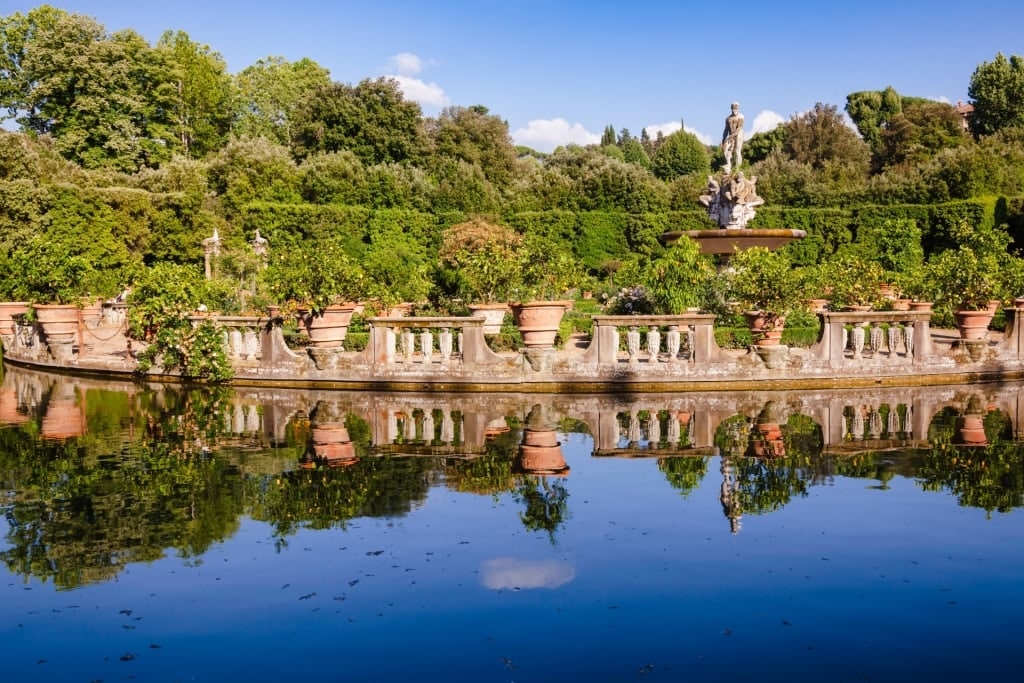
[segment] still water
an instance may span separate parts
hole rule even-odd
[[[1024,450],[1016,442],[1022,387],[1013,384],[875,391],[574,396],[389,394],[257,389],[201,389],[79,380],[7,368],[0,391],[0,573],[0,659],[4,681],[347,681],[1012,680],[1021,677],[1020,629],[1024,610]]]

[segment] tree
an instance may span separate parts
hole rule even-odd
[[[939,102],[930,102],[923,104],[912,104],[891,118],[887,128],[882,131],[880,144],[876,153],[882,166],[890,166],[908,162],[914,163],[925,161],[944,149],[952,149],[969,142],[970,138],[963,129],[960,114],[950,105]]]
[[[616,136],[614,128],[610,123],[604,130],[601,138],[600,145],[602,148],[616,144]]]
[[[294,130],[295,154],[302,159],[316,152],[333,152],[348,148],[367,166],[383,163],[417,161],[424,156],[427,143],[419,104],[405,100],[397,80],[379,77],[375,80],[365,79],[355,86],[337,83],[322,86],[307,94],[298,107]]]
[[[755,133],[744,144],[743,152],[744,158],[748,163],[753,164],[766,159],[772,151],[783,148],[785,141],[785,128],[783,124],[779,124],[773,130]]]
[[[877,152],[881,144],[882,134],[889,121],[902,110],[902,103],[900,95],[889,85],[884,91],[864,91],[848,94],[845,110],[856,127],[862,138],[867,143],[873,152]]]
[[[663,180],[670,181],[680,176],[695,173],[707,173],[711,170],[709,156],[705,147],[693,134],[683,130],[679,130],[664,138],[658,147],[653,159],[652,170],[655,176]]]
[[[970,121],[971,129],[976,137],[991,134],[1008,127],[1024,127],[1024,57],[1013,55],[1008,60],[1002,53],[998,53],[993,62],[985,62],[979,65],[971,76],[968,93],[974,107],[974,111]]]
[[[795,115],[785,124],[785,142],[783,148],[788,156],[799,163],[808,164],[818,171],[830,166],[843,166],[866,173],[869,160],[870,149],[844,121],[836,106],[818,103],[808,112]]]
[[[226,140],[234,113],[235,92],[222,57],[208,46],[193,42],[185,32],[166,31],[155,46],[163,57],[169,75],[157,91],[168,111],[169,124],[183,153],[197,159],[221,147]]]
[[[240,101],[240,114],[234,128],[236,133],[256,137],[263,136],[290,147],[293,143],[294,116],[299,102],[311,91],[330,84],[329,71],[307,57],[291,63],[280,57],[272,56],[259,60],[239,73],[234,79]]]
[[[644,168],[650,168],[651,164],[651,160],[642,142],[635,138],[631,138],[622,145],[623,158],[626,162],[640,166]]]
[[[471,107],[450,107],[443,109],[438,117],[426,121],[427,136],[433,145],[434,154],[439,157],[448,157],[479,166],[487,180],[499,187],[506,186],[511,179],[516,165],[517,155],[509,133],[507,122],[489,113],[486,108],[478,105]]]

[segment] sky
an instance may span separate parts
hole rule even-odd
[[[747,137],[822,103],[844,107],[848,93],[893,87],[901,94],[949,102],[968,101],[967,89],[974,69],[998,55],[1024,54],[1024,1],[877,0],[824,3],[804,1],[698,3],[687,0],[449,0],[309,0],[236,2],[232,0],[53,0],[50,5],[96,18],[110,32],[132,28],[154,45],[165,30],[182,31],[221,54],[232,74],[270,55],[293,61],[306,57],[328,69],[333,81],[354,84],[368,77],[391,76],[399,81],[407,98],[420,102],[425,116],[436,116],[443,107],[482,105],[507,122],[514,142],[547,153],[559,145],[597,143],[606,125],[639,136],[645,128],[652,137],[684,127],[709,144],[719,144],[731,102],[740,102]],[[0,15],[24,13],[44,3],[1,0]]]

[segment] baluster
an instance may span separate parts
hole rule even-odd
[[[667,440],[670,446],[674,447],[678,446],[680,439],[680,423],[676,413],[670,410],[667,428]]]
[[[889,358],[896,357],[897,349],[900,337],[900,328],[894,323],[889,326],[887,331],[888,333],[887,338]]]
[[[882,340],[883,335],[880,322],[876,321],[871,323],[869,343],[872,356],[876,356],[879,352],[881,348]]]
[[[652,446],[656,446],[660,443],[661,439],[660,419],[657,411],[650,411],[648,423],[648,436],[649,442]]]
[[[446,444],[451,445],[454,437],[454,426],[450,411],[445,411],[442,413],[441,432],[441,440]]]
[[[415,335],[411,329],[403,328],[403,331],[401,335],[402,347],[402,351],[406,363],[410,362],[415,349]]]
[[[464,338],[464,334],[461,327],[456,337],[457,350],[461,358],[463,352]]]
[[[429,328],[421,332],[420,336],[421,350],[423,358],[422,362],[426,364],[430,363],[433,352],[433,333]]]
[[[686,347],[689,355],[689,359],[693,359],[695,355],[695,326],[687,326],[686,331]]]
[[[641,439],[641,429],[639,419],[637,413],[631,413],[627,437],[630,444],[637,444]]]
[[[907,403],[905,412],[902,430],[905,433],[911,434],[911,437],[913,437],[912,429],[913,421],[913,412],[912,405],[908,404]]]
[[[409,443],[415,440],[416,434],[416,421],[414,416],[411,411],[403,413],[405,414],[403,435],[405,443]]]
[[[428,445],[433,444],[435,439],[435,425],[432,410],[427,410],[424,412],[423,423],[423,435],[424,439]]]
[[[870,413],[869,422],[869,427],[871,438],[876,440],[880,438],[882,429],[881,416],[877,409],[872,408]]]
[[[246,329],[245,334],[245,346],[251,358],[262,359],[262,349],[260,341],[260,336],[254,329]]]
[[[856,323],[852,331],[853,357],[855,359],[861,359],[865,341],[865,323]]]
[[[627,334],[627,348],[629,355],[629,362],[632,364],[638,362],[638,357],[640,346],[640,334],[636,326],[631,326]]]
[[[236,404],[233,409],[232,422],[232,434],[243,434],[245,431],[245,420],[244,409],[241,404]]]
[[[387,440],[389,444],[396,442],[399,434],[397,413],[393,410],[389,410],[387,420]]]
[[[674,325],[670,325],[667,329],[666,336],[666,349],[668,357],[668,362],[676,362],[678,355],[681,341],[678,326]]]
[[[914,340],[914,324],[912,321],[908,321],[904,326],[903,331],[904,344],[906,348],[906,357],[913,357]]]
[[[890,437],[893,438],[901,431],[900,427],[898,406],[890,406],[890,411],[888,417],[888,423],[887,430]]]
[[[260,415],[258,410],[254,407],[250,407],[246,415],[246,432],[255,433],[260,431]]]
[[[864,430],[864,415],[861,407],[858,406],[853,409],[853,415],[851,421],[851,438],[854,440],[860,440],[863,438]]]
[[[661,334],[657,327],[652,326],[648,331],[647,336],[647,348],[650,358],[650,363],[658,363],[659,361],[660,344],[661,340]]]
[[[232,327],[228,333],[228,343],[227,347],[230,355],[243,360],[246,358],[246,355],[242,339],[241,330]]]
[[[449,328],[442,328],[438,336],[439,348],[442,363],[447,363],[451,357],[453,340],[451,332]]]
[[[395,364],[396,355],[397,337],[394,329],[389,327],[384,329],[385,341],[385,362],[388,364]]]

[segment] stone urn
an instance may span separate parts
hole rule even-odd
[[[29,304],[26,302],[0,302],[0,335],[5,336],[13,335],[15,330],[14,316],[20,315],[27,312]]]
[[[536,349],[553,349],[562,318],[569,307],[569,303],[562,301],[536,301],[524,303],[512,304],[512,310],[516,324],[521,334],[525,348]]]
[[[743,314],[755,346],[776,346],[780,344],[785,322],[785,317],[762,311],[748,311]]]
[[[988,334],[988,327],[994,316],[994,311],[987,308],[980,310],[959,310],[954,313],[955,323],[961,339],[969,341],[974,340],[982,340],[986,338]]]
[[[72,348],[78,334],[81,311],[77,305],[71,304],[55,304],[51,305],[34,305],[35,314],[51,355],[58,360],[70,358],[72,354]]]
[[[358,460],[354,445],[343,422],[325,422],[313,426],[311,432],[312,446],[316,459],[332,464],[346,461],[353,463]]]
[[[471,313],[472,317],[480,318],[484,318],[483,331],[485,335],[495,335],[500,332],[505,316],[509,309],[508,305],[504,303],[491,304],[478,303],[467,306]]]
[[[551,430],[535,430],[525,429],[523,435],[523,441],[518,449],[517,466],[523,472],[530,474],[561,475],[567,473],[569,469],[555,431]]]
[[[306,314],[303,318],[303,322],[310,340],[311,345],[315,348],[342,348],[354,311],[354,304],[337,304],[326,307],[319,315]]]

